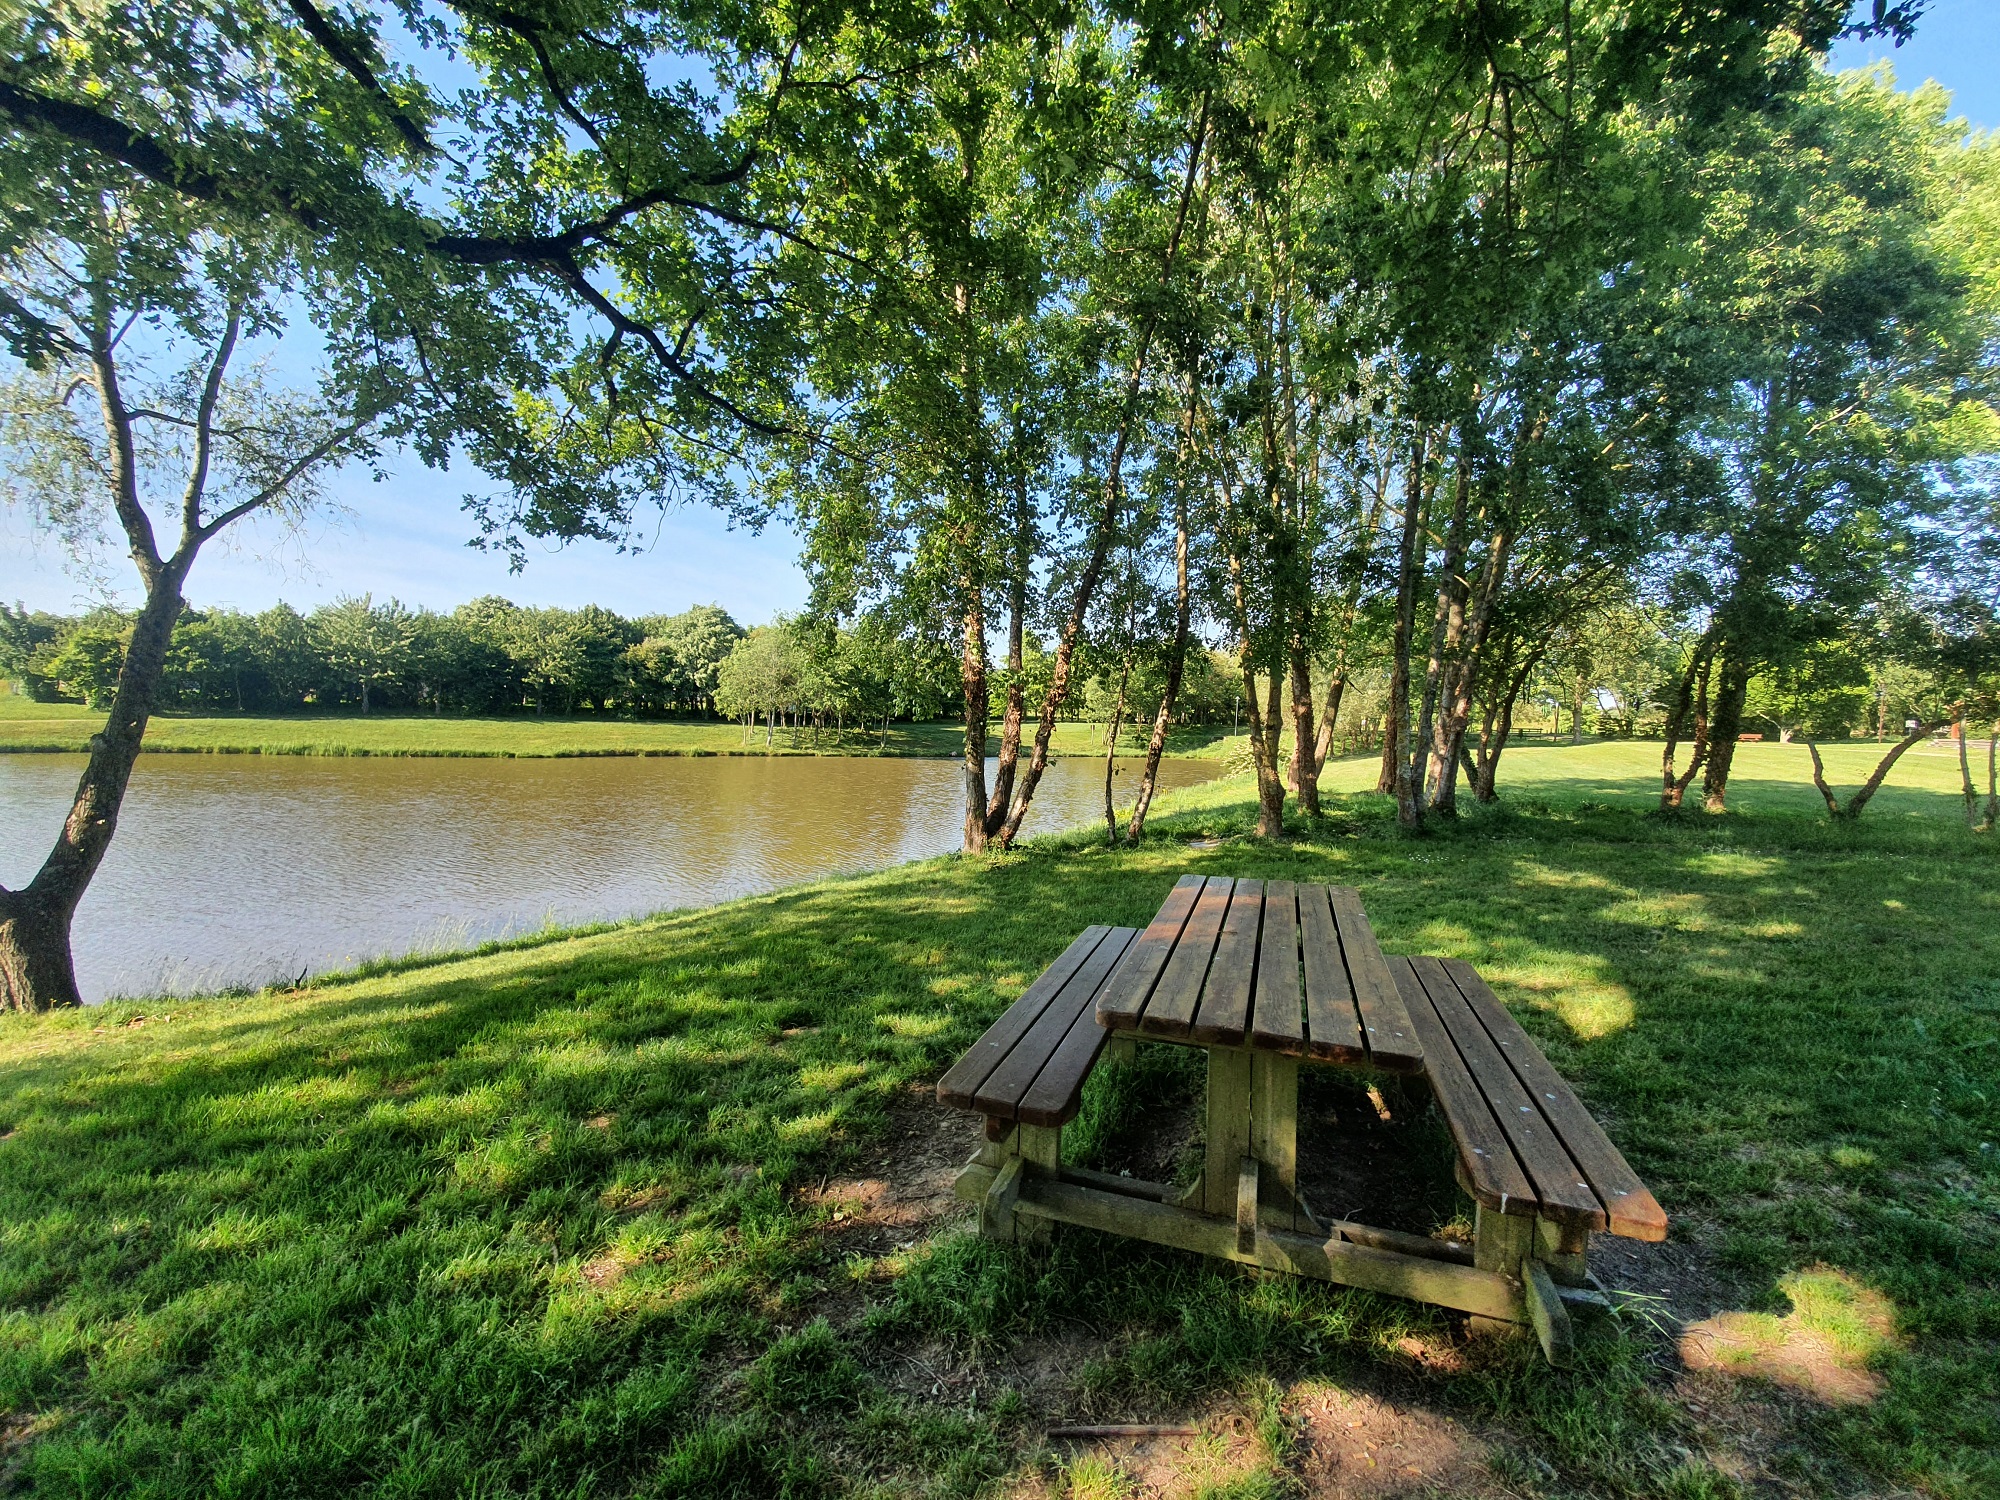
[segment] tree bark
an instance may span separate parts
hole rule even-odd
[[[1415,595],[1423,567],[1423,514],[1425,507],[1424,472],[1428,433],[1419,427],[1414,437],[1399,542],[1396,616],[1392,643],[1393,661],[1388,721],[1396,741],[1393,767],[1399,824],[1412,830],[1422,827],[1423,811],[1417,785],[1417,747],[1411,742],[1410,711],[1411,658],[1415,616]],[[1385,745],[1385,764],[1389,763]]]
[[[1015,564],[1009,584],[1008,659],[1009,679],[993,788],[988,798],[984,818],[984,833],[989,839],[1001,831],[1014,793],[1022,728],[1025,716],[1024,647],[1028,578],[1032,562],[1033,522],[1025,473],[1016,470]]]
[[[1308,655],[1303,638],[1294,633],[1289,650],[1289,672],[1291,691],[1291,712],[1294,742],[1291,766],[1300,811],[1308,817],[1322,816],[1318,787],[1318,761],[1316,753],[1316,721]]]
[[[1822,796],[1831,817],[1839,822],[1857,820],[1890,771],[1906,751],[1931,731],[1932,725],[1920,721],[1902,739],[1886,753],[1863,786],[1843,808],[1825,777],[1823,763],[1816,743],[1810,736],[1805,741],[1810,755],[1815,786]]]
[[[1959,768],[1961,772],[1964,815],[1968,828],[1976,828],[1978,816],[1978,794],[1971,773],[1967,740],[1967,727],[1962,703],[1954,713],[1953,730],[1957,739]]]
[[[1713,663],[1714,636],[1708,632],[1696,643],[1680,682],[1673,707],[1667,718],[1662,756],[1661,812],[1677,811],[1681,807],[1687,787],[1704,764],[1708,753],[1708,682]],[[1688,728],[1691,716],[1693,731],[1691,759],[1685,773],[1676,774],[1674,763],[1681,733]]]
[[[2000,719],[1990,726],[1987,765],[1987,793],[1982,828],[1990,832],[2000,827],[2000,760],[1995,759],[2000,756]]]
[[[1167,679],[1149,741],[1145,764],[1127,830],[1127,842],[1136,843],[1140,840],[1155,788],[1165,740],[1183,678],[1191,621],[1191,603],[1186,484],[1176,479],[1176,539],[1175,543],[1176,595],[1175,627],[1168,660]],[[1187,427],[1184,431],[1184,446],[1191,451],[1192,398]]]
[[[1707,811],[1718,814],[1726,809],[1727,784],[1740,732],[1750,670],[1749,664],[1726,649],[1715,702],[1711,747],[1704,779],[1704,804]]]
[[[984,768],[988,735],[989,699],[986,669],[986,649],[982,594],[976,582],[968,579],[960,664],[963,712],[963,749],[964,803],[963,852],[980,854],[987,846],[986,820],[989,807]]]
[[[1104,804],[1107,847],[1115,847],[1117,839],[1113,784],[1117,751],[1117,736],[1122,726],[1131,664],[1131,651],[1129,644],[1121,669],[1121,676],[1109,730],[1104,779]]]

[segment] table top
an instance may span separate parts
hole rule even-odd
[[[1133,942],[1097,999],[1095,1016],[1103,1028],[1208,1046],[1239,1047],[1346,1065],[1366,1064],[1398,1072],[1421,1072],[1424,1054],[1398,988],[1352,887],[1190,875],[1180,878],[1149,927]]]

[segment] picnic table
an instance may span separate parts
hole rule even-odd
[[[1567,1357],[1570,1306],[1604,1301],[1587,1273],[1588,1238],[1597,1231],[1663,1240],[1666,1216],[1582,1104],[1468,963],[1384,955],[1352,887],[1187,875],[1174,886],[1148,928],[1089,927],[939,1082],[941,1100],[985,1115],[987,1143],[960,1174],[956,1190],[981,1204],[981,1232],[1003,1239],[1044,1238],[1056,1223],[1077,1224],[1250,1265],[1409,1297],[1492,1320],[1533,1326],[1551,1360]],[[1396,1074],[1428,1086],[1454,1138],[1458,1180],[1476,1203],[1471,1244],[1318,1216],[1298,1193],[1297,1082],[1302,1064]],[[1198,1047],[1206,1053],[1206,1131],[1202,1172],[1188,1191],[1063,1163],[1060,1130],[1079,1111],[1083,1085],[1101,1058],[1124,1062],[1139,1041]]]

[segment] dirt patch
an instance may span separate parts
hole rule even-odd
[[[1450,1175],[1451,1148],[1420,1089],[1404,1087],[1392,1079],[1370,1083],[1358,1075],[1328,1069],[1304,1069],[1301,1078],[1299,1127],[1299,1190],[1312,1211],[1322,1218],[1342,1219],[1425,1235],[1460,1216],[1464,1209]]]
[[[840,1241],[842,1250],[879,1254],[906,1247],[947,1220],[970,1212],[951,1195],[954,1178],[984,1139],[980,1117],[940,1104],[928,1088],[913,1090],[891,1109],[889,1130],[873,1144],[857,1175],[822,1179],[799,1190],[801,1204],[828,1210],[822,1228]]]
[[[615,1122],[617,1117],[615,1113],[604,1113],[592,1117],[584,1122],[585,1128],[597,1131],[608,1131]]]
[[[1487,1444],[1458,1420],[1426,1409],[1328,1385],[1308,1384],[1296,1387],[1284,1403],[1286,1412],[1299,1422],[1290,1465],[1305,1494],[1330,1500],[1365,1500],[1410,1495],[1484,1496],[1505,1493],[1493,1482]]]
[[[581,1268],[581,1274],[585,1282],[595,1290],[604,1291],[616,1285],[625,1275],[632,1263],[628,1258],[615,1252],[607,1252],[585,1263]]]
[[[1779,1284],[1793,1304],[1784,1315],[1729,1310],[1687,1326],[1678,1344],[1681,1357],[1689,1368],[1764,1379],[1833,1405],[1865,1405],[1881,1394],[1886,1382],[1866,1366],[1869,1358],[1895,1341],[1893,1308],[1886,1298],[1841,1271],[1821,1267],[1789,1276]]]

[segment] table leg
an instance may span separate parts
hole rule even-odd
[[[1207,1131],[1201,1209],[1208,1214],[1231,1219],[1236,1217],[1241,1159],[1251,1153],[1252,1056],[1247,1052],[1214,1048],[1208,1050],[1207,1109]]]
[[[1252,1054],[1251,1085],[1251,1153],[1262,1165],[1262,1220],[1282,1228],[1296,1229],[1297,1145],[1298,1058],[1263,1052]]]

